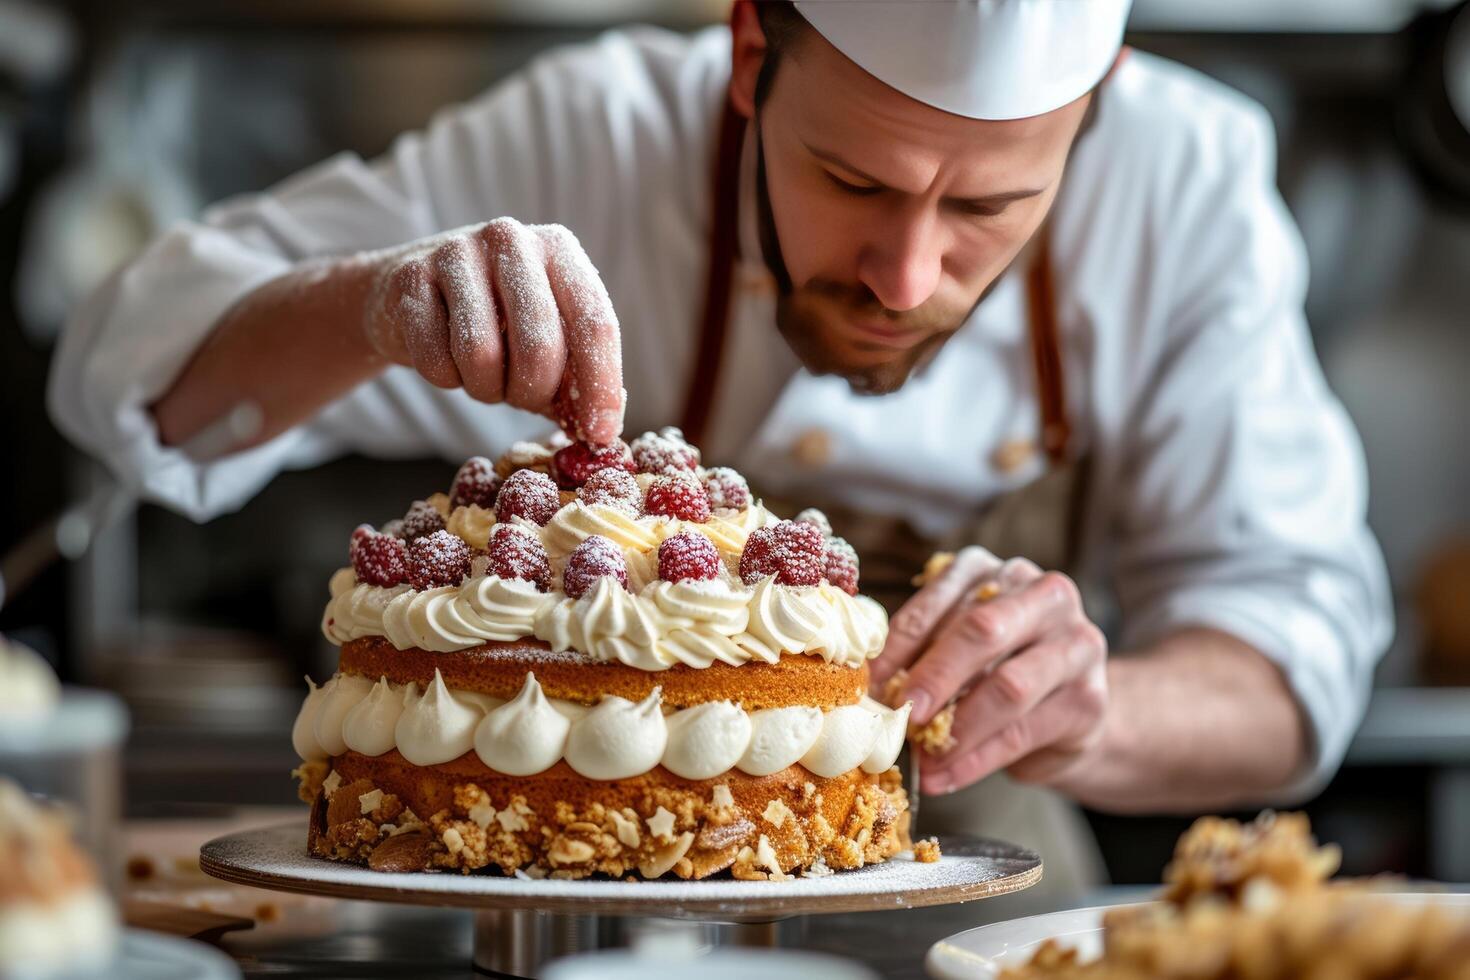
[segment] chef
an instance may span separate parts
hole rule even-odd
[[[874,684],[896,675],[922,723],[955,701],[952,745],[922,760],[926,829],[962,826],[1029,841],[1077,818],[1024,802],[1058,795],[1112,811],[1204,810],[1304,797],[1323,785],[1343,756],[1391,628],[1383,565],[1365,522],[1365,468],[1356,434],[1317,366],[1303,315],[1304,248],[1273,185],[1273,129],[1261,107],[1190,69],[1121,46],[1128,0],[922,2],[736,3],[730,24],[687,36],[634,28],[547,55],[469,104],[447,110],[373,162],[341,154],[263,193],[231,200],[168,232],[110,279],[73,318],[56,361],[50,400],[61,428],[152,499],[200,520],[239,507],[278,472],[352,451],[387,457],[436,453],[453,462],[546,434],[554,416],[591,442],[679,422],[710,459],[739,467],[767,500],[818,501],[864,556],[864,588],[899,602]],[[264,428],[242,451],[203,463],[177,448],[242,402],[260,407]],[[906,583],[936,547],[958,553],[915,594]],[[1085,864],[1045,843],[1049,876]]]

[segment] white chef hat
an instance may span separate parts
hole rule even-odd
[[[1016,119],[1045,113],[1079,98],[1103,78],[1119,52],[1130,0],[796,0],[795,6],[805,19],[843,54],[876,78],[912,98],[952,113],[979,119]]]

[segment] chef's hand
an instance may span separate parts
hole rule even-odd
[[[902,694],[914,702],[911,725],[922,726],[960,693],[952,733],[956,744],[940,754],[928,756],[921,768],[921,788],[928,793],[951,792],[1003,768],[1022,781],[1047,783],[1075,765],[1100,738],[1107,701],[1105,637],[1085,615],[1076,585],[1060,572],[1045,572],[1026,559],[1000,560],[981,547],[964,548],[936,580],[928,583],[893,616],[886,648],[873,665],[875,691],[901,667],[910,672]]]
[[[481,402],[502,402],[557,419],[576,438],[596,443],[611,443],[621,432],[624,403],[619,325],[603,282],[575,236],[561,225],[525,225],[510,218],[499,218],[484,224],[460,229],[406,248],[374,256],[375,270],[362,326],[370,346],[392,362],[413,367],[427,381],[441,388],[461,388]]]

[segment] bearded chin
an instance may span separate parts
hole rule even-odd
[[[778,294],[776,317],[778,330],[806,369],[815,376],[841,376],[857,394],[880,396],[889,394],[901,388],[917,368],[926,362],[952,334],[952,330],[932,335],[920,343],[881,363],[856,366],[849,363],[820,337],[810,314],[805,311],[790,293]]]

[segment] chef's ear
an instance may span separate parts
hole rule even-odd
[[[735,109],[746,118],[752,118],[755,112],[757,87],[768,52],[766,38],[754,0],[735,0],[731,15],[732,45],[732,74],[730,86],[730,100]]]

